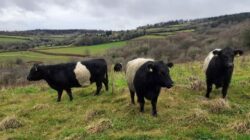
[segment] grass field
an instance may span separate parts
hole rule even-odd
[[[183,33],[188,32],[193,32],[196,30],[191,29],[189,30],[184,30],[172,32],[167,32],[155,33],[158,35],[167,36],[171,35],[175,35],[176,33],[185,32]]]
[[[103,44],[90,46],[73,47],[68,47],[54,48],[42,50],[41,51],[45,52],[62,53],[79,54],[83,55],[84,54],[89,53],[91,55],[96,55],[104,53],[107,49],[121,47],[125,46],[126,42],[124,41],[120,42],[116,42]]]
[[[166,36],[156,35],[143,35],[145,36],[138,37],[133,39],[133,40],[140,39],[155,39],[164,38]]]
[[[19,36],[14,36],[0,35],[0,43],[11,43],[22,42],[26,42],[31,38],[27,37]]]
[[[0,139],[63,139],[67,140],[84,139],[90,140],[97,139],[107,140],[112,139],[130,140],[153,139],[244,139],[250,139],[250,106],[249,102],[250,96],[250,57],[240,58],[236,58],[235,71],[229,91],[227,101],[222,100],[220,90],[214,90],[211,95],[211,99],[208,100],[203,97],[205,92],[204,77],[201,67],[201,62],[195,62],[183,64],[176,64],[171,70],[172,79],[175,81],[175,87],[169,90],[163,89],[160,95],[157,107],[160,115],[156,118],[151,116],[151,104],[146,100],[145,113],[140,113],[138,104],[134,105],[130,105],[130,98],[123,73],[109,74],[110,86],[114,83],[113,94],[111,91],[107,92],[103,90],[100,96],[93,96],[95,89],[95,85],[85,88],[78,88],[73,91],[74,100],[71,103],[64,92],[61,103],[56,103],[57,94],[45,84],[40,82],[29,86],[4,89],[0,89],[0,121],[13,116],[12,120],[18,122],[20,128],[12,129],[5,129],[0,131]],[[0,122],[0,129],[2,128],[3,122]]]
[[[48,55],[37,53],[26,51],[20,51],[16,52],[8,52],[0,53],[0,62],[16,61],[14,60],[19,59],[21,59],[25,61],[43,61],[43,62],[56,60],[61,61],[68,61],[70,58],[69,57],[59,56]]]
[[[64,56],[57,56],[42,54],[33,52],[25,51],[19,51],[17,52],[6,52],[0,53],[0,62],[13,61],[14,61],[19,58],[23,59],[25,61],[44,61],[42,62],[55,61],[62,62],[69,61],[73,58],[72,57]],[[104,53],[105,53],[105,51],[111,48],[117,47],[121,47],[125,45],[127,43],[125,42],[113,42],[115,43],[110,43],[98,45],[89,46],[81,47],[64,47],[60,48],[42,49],[39,51],[47,52],[60,53],[79,54],[83,55],[87,53],[88,53],[91,55],[100,55]]]

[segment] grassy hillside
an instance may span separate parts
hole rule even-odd
[[[205,27],[205,31],[207,31],[207,28],[219,28],[223,27],[228,28],[233,25],[238,24],[245,21],[250,19],[250,13],[240,13],[238,14],[226,15],[215,17],[204,18],[200,19],[186,20],[179,20],[163,22],[158,23],[150,25],[141,26],[136,29],[130,30],[113,31],[95,30],[86,30],[82,29],[78,30],[77,29],[67,30],[49,30],[43,29],[23,31],[0,31],[0,51],[19,50],[25,50],[37,47],[44,46],[52,47],[61,46],[73,45],[78,46],[83,46],[99,44],[116,41],[124,41],[147,35],[166,37],[174,34],[180,32],[201,32]],[[26,41],[30,41],[27,43]]]
[[[57,93],[42,82],[34,83],[29,86],[4,89],[0,89],[0,122],[0,129],[3,129],[3,122],[9,119],[13,116],[8,127],[13,126],[19,127],[15,129],[0,130],[0,139],[68,139],[121,139],[125,140],[140,139],[235,139],[250,139],[250,106],[249,102],[250,96],[250,77],[249,73],[250,69],[250,57],[236,58],[235,69],[233,79],[230,87],[227,101],[221,100],[221,95],[219,90],[214,90],[211,95],[211,99],[208,100],[204,98],[204,76],[201,68],[202,62],[195,62],[183,64],[176,64],[171,71],[172,77],[176,84],[171,90],[163,89],[158,102],[159,117],[155,118],[150,115],[151,111],[151,107],[150,102],[146,101],[145,113],[140,113],[138,103],[134,106],[130,104],[130,98],[123,73],[109,74],[110,78],[110,88],[113,82],[113,94],[111,91],[107,92],[103,90],[101,95],[97,97],[93,95],[95,89],[95,85],[85,88],[79,88],[73,90],[74,99],[71,103],[64,92],[61,103],[56,102]]]
[[[40,50],[43,52],[45,52],[60,53],[58,54],[62,53],[79,54],[83,55],[84,54],[89,53],[91,55],[104,54],[107,49],[116,48],[122,47],[125,46],[126,42],[124,41],[120,41],[122,42],[116,42],[103,44],[97,45],[88,46],[74,47],[67,47],[55,48]]]

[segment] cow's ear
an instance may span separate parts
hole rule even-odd
[[[175,65],[171,62],[170,62],[166,64],[168,65],[167,66],[170,68],[171,68]]]
[[[147,67],[148,71],[149,72],[153,72],[154,70],[154,65],[155,64],[151,63],[150,64],[149,63]]]
[[[221,54],[221,50],[214,50],[213,53],[215,55],[220,55]]]
[[[239,56],[243,55],[243,51],[241,50],[234,50],[234,54],[235,56]]]

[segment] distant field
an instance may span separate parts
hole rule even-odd
[[[40,51],[44,52],[61,53],[80,54],[84,55],[82,54],[90,53],[90,55],[95,55],[103,53],[108,49],[113,48],[121,47],[126,45],[126,42],[124,41],[120,42],[116,42],[103,44],[90,46],[73,47],[69,47],[55,48],[40,50]]]
[[[0,43],[8,43],[23,42],[27,42],[30,38],[30,37],[16,36],[10,36],[4,35],[0,35]]]
[[[181,24],[173,25],[165,27],[151,28],[146,30],[147,33],[157,33],[160,32],[158,33],[163,32],[171,32],[183,29],[183,27],[187,26],[189,24],[187,23],[185,24]]]
[[[157,35],[167,36],[177,34],[175,33],[188,32],[193,32],[196,30],[192,29],[188,29],[190,30],[184,30],[172,32],[168,32],[154,33]]]
[[[133,40],[140,39],[155,39],[164,38],[164,36],[158,35],[146,35],[144,36],[138,37],[133,39]]]
[[[71,35],[51,35],[47,37],[51,39],[53,40],[60,41],[61,41],[70,36]]]
[[[176,33],[185,32],[192,32],[196,31],[192,29],[187,30],[173,31],[166,31],[165,32],[166,28],[157,28],[153,29],[156,31],[156,30],[160,33],[153,33],[149,35],[146,35],[139,37],[133,39],[155,39],[164,38],[170,35],[175,35]]]
[[[52,48],[48,48],[40,50],[40,51],[45,52],[49,52],[56,53],[60,54],[61,53],[78,54],[83,55],[87,53],[88,53],[91,55],[96,55],[104,53],[106,50],[115,47],[121,47],[125,45],[127,43],[125,42],[113,42],[115,43],[110,43],[98,45],[91,46],[73,47]],[[64,56],[57,56],[42,54],[33,52],[25,51],[21,51],[17,52],[6,52],[0,53],[0,62],[10,61],[14,61],[19,58],[23,59],[25,61],[41,61],[45,62],[50,61],[68,61],[73,58],[72,57]]]
[[[25,61],[44,61],[42,62],[49,61],[56,61],[54,60],[60,61],[64,61],[69,60],[69,57],[58,56],[46,55],[32,52],[24,51],[21,51],[17,52],[10,52],[0,53],[0,62],[3,62],[14,61],[19,58],[23,59]]]

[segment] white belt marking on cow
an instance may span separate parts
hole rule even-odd
[[[138,69],[144,64],[149,61],[154,61],[154,59],[138,58],[133,60],[132,60],[127,63],[126,70],[126,77],[129,88],[131,90],[135,92],[134,83],[133,83],[135,75]]]
[[[77,79],[79,84],[82,86],[86,86],[90,85],[90,79],[91,75],[89,71],[86,66],[81,63],[82,62],[77,62],[76,66],[74,70],[75,76],[76,74],[76,79]]]
[[[220,49],[213,49],[215,50],[211,51],[205,59],[203,66],[203,70],[206,74],[206,71],[208,67],[210,62],[214,56],[213,51],[217,50],[218,51],[222,50]]]

